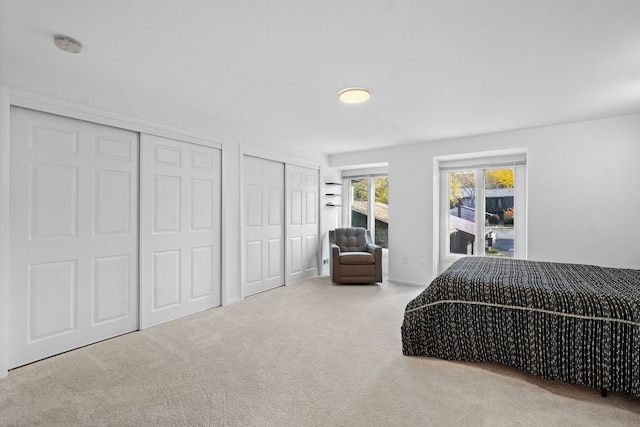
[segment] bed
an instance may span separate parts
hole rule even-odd
[[[466,257],[458,260],[435,280],[419,295],[407,304],[401,329],[403,353],[408,356],[424,356],[452,360],[499,363],[517,368],[540,377],[594,387],[604,392],[617,391],[640,397],[640,270],[608,268],[585,265],[529,261],[492,257]]]

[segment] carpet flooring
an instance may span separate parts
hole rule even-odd
[[[640,426],[640,399],[614,393],[602,398],[598,390],[545,380],[503,366],[406,357],[401,352],[400,328],[405,304],[422,289],[387,282],[377,285],[355,286],[333,285],[327,277],[317,277],[253,296],[233,305],[212,309],[148,329],[114,338],[12,370],[7,378],[0,379],[0,426],[431,426]]]

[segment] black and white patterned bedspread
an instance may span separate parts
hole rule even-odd
[[[607,268],[575,264],[550,263],[487,257],[467,257],[457,261],[431,283],[429,287],[407,305],[402,328],[403,354],[410,356],[426,356],[455,360],[495,362],[515,367],[541,377],[573,383],[640,396],[640,270]]]

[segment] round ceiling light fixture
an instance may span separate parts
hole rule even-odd
[[[344,89],[338,93],[338,98],[341,102],[349,104],[353,104],[360,103],[367,101],[371,96],[371,92],[367,89],[359,87],[353,87]]]
[[[54,42],[57,47],[65,52],[72,53],[76,54],[81,52],[82,47],[81,43],[74,39],[70,37],[62,35],[54,35]]]

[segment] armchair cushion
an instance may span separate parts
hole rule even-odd
[[[371,264],[375,264],[375,258],[372,253],[366,252],[342,252],[339,256],[339,260],[340,264],[347,265],[356,265]]]

